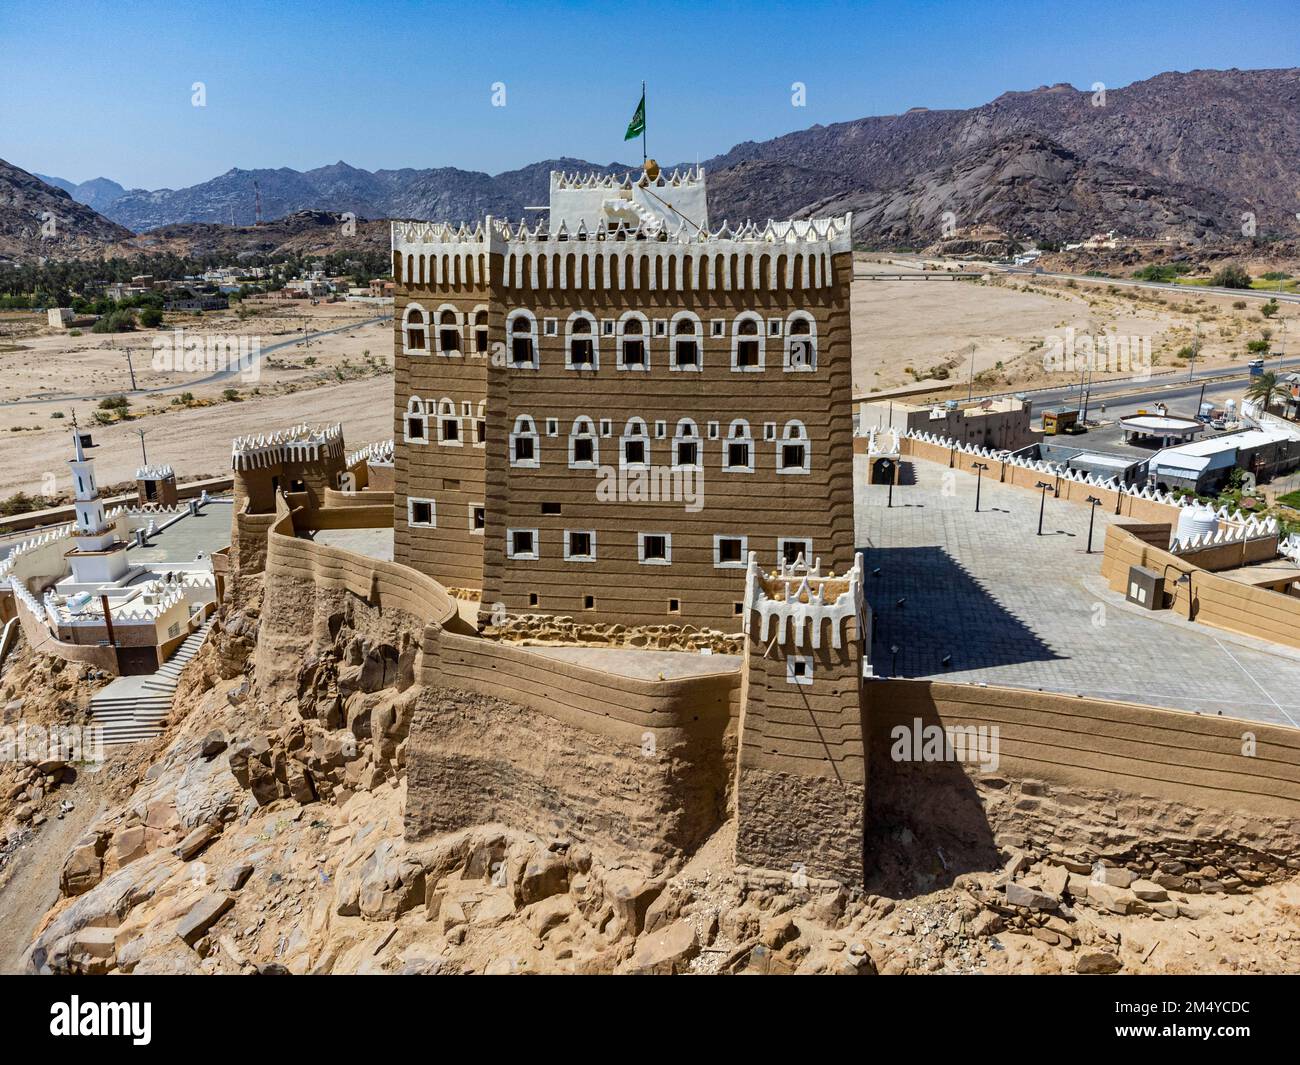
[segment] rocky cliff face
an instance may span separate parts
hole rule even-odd
[[[41,258],[77,258],[97,251],[109,243],[131,237],[130,231],[108,220],[89,207],[72,199],[66,191],[50,186],[32,174],[0,159],[0,261],[7,259],[29,261]]]

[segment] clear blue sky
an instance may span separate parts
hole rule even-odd
[[[649,149],[664,162],[706,158],[745,140],[766,138],[795,129],[910,108],[974,107],[1008,90],[1062,82],[1117,87],[1168,69],[1281,67],[1300,63],[1300,29],[1288,4],[1239,4],[1219,0],[1085,0],[817,3],[495,3],[352,3],[302,0],[76,3],[0,1],[0,156],[24,168],[79,181],[103,175],[130,187],[179,187],[208,179],[234,166],[311,168],[341,159],[364,168],[452,166],[495,172],[563,154],[601,162],[634,160],[640,148],[621,139],[645,78],[649,83]],[[791,107],[791,83],[807,85],[807,107]],[[206,83],[207,107],[191,106],[191,84]],[[491,85],[506,84],[507,107],[491,106]]]

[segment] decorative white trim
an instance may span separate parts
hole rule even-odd
[[[536,317],[532,312],[524,308],[515,308],[506,315],[507,366],[521,370],[527,369],[536,370],[540,368],[540,350]],[[515,357],[514,341],[516,336],[526,336],[530,343],[531,362],[516,362]],[[512,327],[521,316],[528,321],[529,327],[527,333],[516,333]]]
[[[587,563],[594,563],[596,559],[596,530],[569,530],[565,529],[564,534],[564,559],[567,561]],[[584,534],[590,537],[590,554],[571,554],[571,536],[575,533]]]
[[[527,414],[522,414],[516,417],[513,431],[509,434],[508,445],[508,456],[510,466],[518,468],[538,468],[540,464],[540,437],[536,430],[536,422]],[[523,439],[531,440],[533,454],[531,458],[522,459],[516,458],[516,441]]]
[[[507,528],[506,533],[506,550],[507,558],[511,560],[537,560],[540,556],[539,530],[535,528]],[[514,545],[516,533],[527,533],[532,535],[532,551],[516,552]]]
[[[594,422],[588,417],[580,415],[575,419],[569,435],[568,444],[568,466],[572,469],[596,469],[599,465],[599,439],[596,434]],[[580,461],[575,459],[575,444],[580,439],[586,439],[590,441],[592,446],[592,456],[590,460]]]
[[[619,468],[624,469],[647,469],[651,464],[651,441],[646,424],[643,419],[633,417],[628,420],[623,434],[619,439]],[[626,443],[639,440],[643,445],[643,460],[639,462],[628,462],[626,455]],[[634,432],[634,425],[640,426],[640,432]]]
[[[468,527],[471,535],[483,535],[486,527],[486,508],[484,502],[475,502],[467,504]],[[475,511],[480,509],[484,510],[484,522],[482,526],[475,525]]]
[[[811,686],[814,682],[814,661],[811,655],[786,655],[786,679],[788,683]]]
[[[437,528],[436,513],[436,502],[433,498],[423,497],[407,497],[407,518],[408,526],[414,528]],[[415,516],[415,504],[429,504],[430,516],[428,521],[416,521]]]
[[[596,372],[599,368],[599,322],[594,315],[586,311],[579,310],[571,313],[567,319],[565,328],[564,349],[565,369],[581,372]],[[572,344],[574,337],[573,326],[579,320],[584,320],[590,323],[590,333],[585,335],[591,344],[591,362],[587,364],[574,362],[572,358]]]
[[[776,472],[781,475],[807,475],[811,473],[811,443],[807,432],[801,421],[793,419],[784,425],[781,439],[777,442],[776,465]],[[785,466],[784,461],[784,447],[797,444],[803,448],[804,460],[802,466]]]
[[[783,343],[783,372],[815,372],[817,368],[818,344],[816,319],[806,311],[794,311],[788,316]],[[797,360],[792,357],[792,347],[806,341],[809,348],[809,354]],[[805,334],[796,334],[792,332],[791,327],[795,321],[806,321],[809,325],[809,332]]]
[[[722,441],[723,448],[722,455],[722,468],[723,472],[740,473],[753,473],[755,469],[755,444],[747,421],[743,419],[734,419],[729,425],[727,435]],[[729,449],[732,444],[743,444],[747,447],[748,463],[742,466],[730,465],[730,454]],[[743,427],[743,435],[735,435],[737,427]]]
[[[404,355],[418,355],[427,356],[431,353],[430,344],[430,315],[426,308],[417,301],[410,301],[404,309],[401,326],[402,350]],[[409,345],[408,328],[412,310],[420,312],[423,319],[425,334],[425,344],[423,348],[412,349]]]
[[[672,537],[670,532],[638,532],[638,560],[641,565],[670,565],[672,553]],[[645,541],[648,536],[658,536],[664,539],[664,558],[647,558],[645,552]]]
[[[731,345],[730,368],[733,372],[746,373],[761,373],[765,370],[766,347],[765,325],[762,317],[753,311],[744,311],[737,315],[732,324],[731,335]],[[753,341],[757,347],[757,363],[751,366],[741,366],[738,361],[740,343]],[[756,334],[743,335],[739,332],[741,324],[745,322],[754,322],[756,326]]]
[[[745,568],[747,564],[746,560],[748,554],[747,535],[719,534],[713,534],[713,563],[715,568]],[[740,549],[738,557],[732,561],[725,561],[721,559],[721,544],[723,540],[732,540],[739,541]]]
[[[403,417],[403,442],[421,445],[429,444],[428,414],[423,400],[417,396],[413,396],[408,400],[407,409]],[[410,428],[412,419],[417,419],[421,425],[422,435],[414,438],[410,432]]]

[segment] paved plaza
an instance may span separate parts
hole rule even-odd
[[[1101,551],[1111,516],[1097,507],[1093,555],[1085,554],[1089,508],[1046,496],[1044,536],[1037,536],[1040,494],[983,478],[980,513],[974,513],[976,477],[921,460],[906,460],[903,484],[893,487],[893,508],[887,506],[888,487],[867,485],[864,457],[855,460],[857,538],[864,555],[866,592],[875,616],[873,663],[877,676],[922,677],[1072,693],[1295,726],[1300,722],[1300,653],[1177,618],[1171,611],[1144,611],[1108,590],[1100,575]]]

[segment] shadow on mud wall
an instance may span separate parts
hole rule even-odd
[[[899,694],[898,688],[884,681],[867,685],[867,720],[870,725],[864,854],[864,882],[867,892],[899,899],[941,890],[965,872],[997,870],[1004,864],[995,845],[984,804],[970,774],[980,767],[953,760],[929,760],[922,742],[928,728],[943,726],[926,683],[908,682],[905,712],[890,712],[891,694]],[[994,773],[981,778],[986,787],[1006,786]]]

